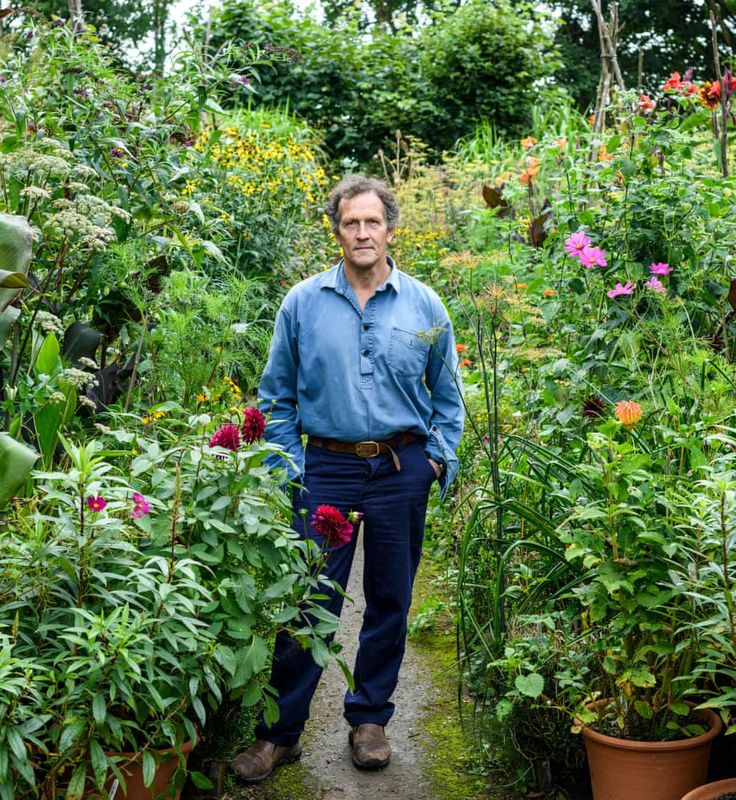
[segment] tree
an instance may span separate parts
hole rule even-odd
[[[287,0],[261,5],[252,0],[225,0],[212,19],[211,44],[214,50],[223,42],[251,42],[268,49],[282,51],[286,58],[274,68],[262,71],[256,102],[286,105],[321,129],[331,155],[366,162],[399,131],[420,138],[436,153],[453,145],[458,137],[470,133],[481,119],[491,117],[498,130],[518,130],[527,122],[536,94],[535,84],[550,74],[555,62],[551,52],[551,38],[535,13],[516,10],[508,0],[472,0],[448,13],[437,12],[436,23],[415,32],[405,25],[392,34],[376,26],[368,33],[361,29],[359,14],[343,19],[336,28],[325,27],[307,14],[301,13]]]
[[[620,64],[626,86],[652,91],[658,88],[671,72],[693,68],[697,79],[712,79],[714,74],[709,17],[710,9],[715,12],[719,20],[719,35],[723,53],[727,61],[733,59],[736,42],[736,2],[732,0],[677,0],[654,4],[649,0],[619,0],[619,18],[621,25],[618,51]],[[569,89],[583,108],[593,105],[599,70],[599,46],[597,28],[591,0],[553,0],[552,6],[563,22],[555,36],[563,65],[558,74],[558,81]],[[608,17],[611,0],[602,3],[604,16]]]
[[[77,6],[83,11],[85,21],[95,27],[101,39],[115,51],[121,62],[131,66],[138,66],[131,57],[130,50],[139,48],[149,37],[153,37],[153,67],[158,73],[162,72],[167,51],[166,46],[169,12],[174,0],[142,0],[138,3],[127,0],[36,0],[33,5],[34,9],[49,19],[55,17],[74,18]],[[29,6],[27,0],[11,0],[10,8],[20,8]]]

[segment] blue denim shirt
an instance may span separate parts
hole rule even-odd
[[[427,436],[426,454],[448,466],[442,478],[442,495],[457,474],[458,464],[455,452],[462,433],[464,417],[457,355],[450,318],[436,292],[397,268],[389,258],[390,276],[367,302],[363,311],[345,275],[342,263],[299,283],[288,292],[278,312],[268,361],[259,386],[262,412],[270,416],[265,439],[282,447],[292,458],[298,472],[289,467],[290,478],[298,478],[305,465],[301,434],[352,442],[387,439],[402,431]],[[273,454],[266,461],[273,467],[281,460]]]

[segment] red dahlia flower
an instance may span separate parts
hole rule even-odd
[[[261,439],[265,434],[266,421],[264,416],[260,410],[254,407],[246,407],[243,411],[243,422],[241,430],[244,443],[249,444]]]
[[[236,452],[240,445],[240,432],[237,426],[233,424],[225,424],[212,435],[209,442],[210,447],[219,446]]]
[[[334,547],[344,545],[350,541],[353,531],[353,525],[336,507],[324,504],[317,507],[311,519],[315,531],[324,536],[329,546]]]

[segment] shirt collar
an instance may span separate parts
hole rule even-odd
[[[344,273],[344,262],[342,259],[339,263],[322,273],[320,280],[320,287],[333,289],[341,293],[345,293],[349,285]],[[378,287],[377,291],[380,291],[391,286],[398,295],[400,292],[400,272],[392,258],[387,255],[387,262],[391,269],[391,271],[385,283]]]

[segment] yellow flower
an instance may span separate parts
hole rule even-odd
[[[641,405],[633,401],[620,401],[615,408],[615,417],[629,430],[642,418],[642,410]]]
[[[163,417],[165,412],[160,410],[152,412],[148,415],[141,418],[143,424],[147,425],[159,418]]]

